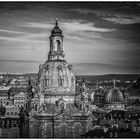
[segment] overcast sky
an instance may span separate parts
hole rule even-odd
[[[34,3],[16,2],[15,3],[9,2],[4,3],[0,2],[0,72],[38,72],[38,66],[46,61],[49,49],[49,39],[50,33],[55,23],[55,18],[59,18],[59,27],[62,29],[64,37],[64,46],[65,58],[68,63],[72,64],[74,68],[75,74],[92,74],[125,73],[140,73],[140,3],[129,2],[125,3],[120,2],[114,3],[116,2],[95,2],[89,2],[91,3],[83,2],[74,3],[66,2],[61,3],[47,2]]]

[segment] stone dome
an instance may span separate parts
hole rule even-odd
[[[49,94],[65,95],[66,94],[70,95],[75,94],[75,77],[72,70],[72,66],[70,65],[65,61],[60,62],[58,61],[47,61],[42,65],[40,67],[39,73],[38,77],[39,76],[40,88],[41,91],[46,91],[47,96]]]
[[[123,103],[123,96],[119,89],[115,87],[115,88],[112,89],[107,93],[106,98],[106,102],[110,104],[115,104],[120,103],[118,104]]]
[[[64,101],[64,104],[74,104],[75,94],[75,77],[73,73],[72,66],[66,62],[64,56],[65,58],[63,47],[63,37],[61,29],[59,29],[58,24],[56,19],[56,23],[54,28],[52,31],[50,38],[50,50],[48,55],[48,59],[44,64],[39,66],[38,79],[38,85],[40,97],[40,104],[44,102],[48,105],[47,106],[51,105],[50,107],[55,104],[62,99],[61,101]]]

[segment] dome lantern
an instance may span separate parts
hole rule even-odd
[[[60,61],[65,61],[64,58],[65,56],[63,50],[63,38],[62,31],[59,27],[58,25],[58,21],[56,18],[56,22],[54,27],[52,31],[51,30],[50,43],[50,50],[48,56],[48,61],[55,61],[53,60],[57,61],[55,60]]]

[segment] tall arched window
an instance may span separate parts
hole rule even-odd
[[[65,138],[66,136],[66,128],[67,127],[63,126],[61,128],[61,138]]]
[[[35,103],[35,111],[37,111],[37,105]]]
[[[48,125],[47,128],[46,132],[47,136],[47,138],[51,138],[51,129],[52,131],[51,126]]]
[[[45,85],[45,82],[43,78],[42,80],[42,85],[43,89]]]
[[[80,133],[80,130],[79,125],[76,125],[75,128],[75,136],[78,137]]]
[[[45,86],[48,86],[49,84],[49,80],[47,76],[45,79]]]
[[[61,51],[61,44],[60,40],[56,40],[57,44],[57,51]]]
[[[74,86],[74,77],[72,77],[71,80],[71,86]]]
[[[58,82],[59,82],[59,86],[63,86],[63,80],[61,76],[60,75]]]

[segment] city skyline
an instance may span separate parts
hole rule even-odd
[[[140,2],[68,2],[6,2],[1,2],[0,7],[0,51],[0,72],[21,72],[25,73],[30,72],[38,72],[38,66],[47,60],[47,56],[49,51],[50,46],[49,41],[50,32],[53,28],[55,24],[55,19],[58,18],[59,27],[62,29],[64,37],[64,46],[65,60],[73,65],[75,74],[88,74],[92,75],[101,74],[124,73],[139,73],[140,69],[140,50],[139,46],[140,38],[139,30],[140,18],[139,19],[140,11]]]

